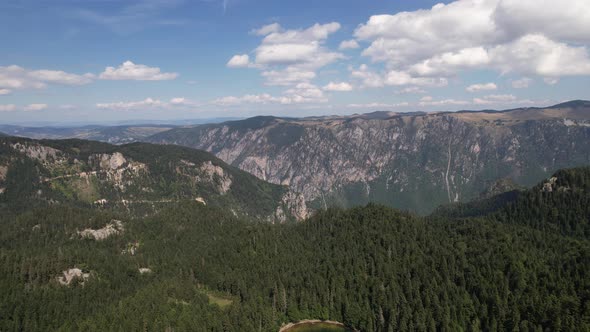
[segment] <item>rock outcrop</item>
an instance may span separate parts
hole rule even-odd
[[[100,229],[86,229],[82,231],[78,231],[77,233],[80,237],[85,238],[91,238],[95,240],[100,241],[104,240],[110,237],[121,233],[125,230],[122,222],[118,220],[113,220],[104,227]]]
[[[81,269],[77,268],[70,268],[70,269],[63,271],[63,275],[57,278],[58,281],[61,285],[68,286],[75,280],[79,280],[82,285],[83,285],[85,281],[89,279],[90,275],[90,273],[83,272]]]

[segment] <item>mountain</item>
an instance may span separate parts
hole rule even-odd
[[[77,140],[33,140],[13,137],[0,139],[0,201],[6,207],[27,209],[36,204],[57,204],[61,202],[75,202],[82,206],[92,206],[104,209],[125,209],[143,213],[152,212],[172,203],[184,200],[196,201],[200,203],[223,207],[239,216],[275,222],[303,219],[307,212],[302,196],[289,191],[287,187],[267,183],[227,164],[208,153],[178,146],[162,146],[143,143],[136,143],[120,146],[97,142]]]
[[[381,112],[364,115],[301,118],[256,117],[244,120],[186,128],[177,128],[151,136],[145,140],[154,143],[182,145],[209,151],[230,164],[272,183],[288,185],[295,191],[303,193],[312,208],[322,208],[333,205],[352,206],[375,202],[428,214],[438,205],[471,200],[500,179],[509,178],[519,185],[530,186],[548,176],[557,169],[584,165],[590,163],[590,110],[589,101],[574,101],[545,108],[524,108],[502,111],[473,111],[401,114]]]
[[[26,137],[36,139],[73,139],[71,138],[100,141],[115,144],[122,144],[134,142],[163,131],[169,130],[175,127],[170,125],[144,125],[122,126],[93,126],[71,127],[28,127],[9,125],[0,125],[0,130],[12,136]]]
[[[38,208],[32,207],[22,213],[0,213],[0,330],[5,331],[224,331],[277,331],[287,323],[308,319],[338,321],[355,331],[590,331],[590,240],[588,230],[590,186],[590,167],[559,171],[532,188],[521,191],[516,199],[499,204],[496,210],[470,217],[419,216],[374,204],[345,210],[334,208],[319,212],[302,223],[269,224],[250,222],[234,215],[229,209],[185,201],[172,203],[156,213],[140,218],[118,211],[72,207],[68,201]],[[67,142],[62,150],[79,148],[82,156],[87,149],[78,142]]]
[[[590,222],[588,218],[590,214],[590,167],[559,170],[550,177],[529,190],[509,185],[502,188],[506,191],[492,195],[483,195],[479,198],[470,202],[450,204],[437,208],[430,218],[456,218],[487,217],[497,222],[508,222],[539,229],[552,231],[563,235],[580,237],[590,239]],[[496,184],[493,188],[499,188]]]

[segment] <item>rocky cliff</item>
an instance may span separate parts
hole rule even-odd
[[[527,108],[504,111],[495,111],[442,113],[388,114],[296,119],[260,117],[220,124],[175,129],[149,137],[150,142],[182,145],[209,151],[225,161],[269,182],[290,186],[294,191],[303,193],[313,207],[320,208],[335,204],[346,206],[377,202],[400,208],[426,213],[441,204],[473,199],[500,178],[509,178],[518,184],[530,186],[560,168],[590,164],[590,102],[576,101],[545,108]]]

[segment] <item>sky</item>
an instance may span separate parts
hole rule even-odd
[[[444,2],[420,0],[35,0],[1,0],[0,8],[0,123],[52,122],[59,123],[78,122],[98,123],[129,120],[165,120],[273,115],[293,117],[385,111],[395,112],[473,110],[544,106],[575,99],[590,99],[590,0],[461,0]]]

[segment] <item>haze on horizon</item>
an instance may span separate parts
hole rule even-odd
[[[375,111],[437,111],[467,109],[503,109],[515,107],[544,106],[574,99],[589,99],[590,73],[590,2],[586,0],[522,0],[382,1],[327,0],[323,1],[221,0],[125,0],[5,0],[0,5],[0,40],[4,46],[0,56],[0,124],[39,121],[64,122],[101,122],[239,117],[259,115],[300,116],[361,113]]]

